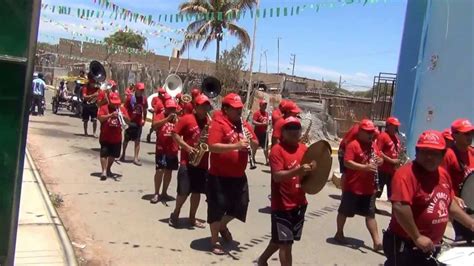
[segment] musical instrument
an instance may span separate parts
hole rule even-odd
[[[192,100],[192,96],[188,94],[183,94],[181,98],[181,102],[184,103],[190,103]]]
[[[196,146],[194,147],[197,151],[197,152],[189,154],[189,163],[193,166],[197,167],[200,163],[202,159],[202,158],[206,152],[209,152],[209,147],[207,143],[208,135],[208,131],[209,125],[212,120],[211,116],[207,113],[208,122],[207,123],[201,131],[199,140]]]
[[[409,162],[410,158],[409,158],[406,146],[406,137],[405,133],[401,132],[399,132],[400,140],[400,149],[398,155],[398,159],[400,162],[400,166],[401,166]]]
[[[217,78],[210,76],[207,77],[203,79],[201,86],[202,89],[202,93],[211,99],[217,97],[221,92],[222,88],[221,83]]]
[[[249,145],[247,148],[249,160],[251,170],[256,169],[256,164],[254,160],[253,153],[253,151],[250,144]],[[242,132],[247,140],[250,142],[252,138],[252,135],[244,125],[244,121],[242,117],[241,119],[241,126]]]
[[[152,105],[152,101],[154,98],[159,96],[159,94],[158,93],[154,93],[147,97],[148,112],[149,111],[151,113],[155,112],[154,111],[154,107]]]
[[[164,88],[169,95],[173,98],[176,98],[177,95],[182,92],[183,87],[183,83],[181,79],[178,75],[174,74],[172,74],[168,76],[165,81]]]
[[[455,247],[445,250],[447,251],[442,251],[436,259],[436,262],[440,265],[472,265],[472,264],[474,260],[474,247]]]
[[[322,190],[322,189],[327,182],[328,181],[332,165],[332,159],[331,155],[332,151],[330,144],[326,140],[321,140],[309,146],[302,159],[301,164],[309,164],[314,160],[317,164],[316,168],[311,172],[302,177],[301,184],[302,188],[306,193],[311,194],[315,194]]]
[[[99,62],[95,60],[91,62],[89,66],[88,79],[86,84],[88,84],[90,79],[94,81],[94,87],[97,88],[101,88],[101,84],[106,80],[106,71],[103,65]],[[88,104],[94,104],[97,102],[98,92],[97,92],[93,94],[94,95],[85,102]]]
[[[462,198],[467,207],[463,210],[474,219],[474,172],[471,172],[464,180],[460,187],[460,198]],[[457,221],[453,221],[453,226],[455,229],[456,233],[460,235],[465,240],[471,244],[474,239],[474,233],[470,229],[465,227]]]
[[[377,169],[374,174],[374,181],[376,189],[376,193],[381,193],[380,186],[379,176],[378,171],[378,166]],[[369,161],[370,164],[375,164],[376,166],[376,161],[377,157],[375,153],[374,149],[371,145],[371,149]]]
[[[128,127],[128,126],[123,116],[123,114],[119,106],[117,109],[118,115],[118,119],[121,126],[123,130],[127,129]]]

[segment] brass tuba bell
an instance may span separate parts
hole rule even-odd
[[[222,87],[220,81],[216,78],[211,76],[207,76],[202,82],[202,86],[201,84],[202,89],[202,93],[207,96],[207,97],[212,99],[213,98],[217,97],[220,93],[222,89]]]
[[[106,79],[106,71],[103,65],[99,62],[94,60],[90,63],[89,68],[88,78],[93,80],[97,83],[101,83],[105,81]]]

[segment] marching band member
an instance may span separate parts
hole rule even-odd
[[[82,115],[84,131],[84,135],[88,137],[88,125],[89,119],[92,123],[93,127],[93,136],[97,136],[96,132],[97,130],[97,112],[98,114],[97,98],[99,94],[100,89],[97,84],[93,78],[91,73],[88,73],[88,83],[82,87],[83,105],[82,111]]]
[[[345,149],[348,144],[355,139],[359,130],[359,124],[354,124],[344,136],[340,142],[340,144],[338,150],[338,154],[339,168],[341,175],[341,182],[345,181],[344,180],[345,167],[344,166],[344,159]]]
[[[400,141],[397,135],[398,129],[400,125],[399,120],[395,117],[388,117],[386,120],[386,124],[385,131],[379,134],[377,138],[377,145],[383,159],[383,164],[379,167],[378,171],[380,180],[379,185],[380,193],[378,193],[377,197],[381,196],[383,188],[386,184],[387,188],[387,195],[389,199],[391,195],[391,184],[392,178],[396,168],[399,166],[400,162],[398,158],[401,147]]]
[[[133,163],[138,166],[141,166],[138,156],[139,156],[140,146],[140,142],[142,131],[142,129],[146,119],[147,101],[146,97],[144,95],[145,86],[144,83],[137,83],[135,87],[135,93],[132,95],[126,98],[125,107],[126,108],[131,120],[131,123],[125,132],[122,154],[120,160],[125,162],[126,152],[129,140],[134,141],[135,145],[134,154],[134,158]]]
[[[454,138],[452,137],[452,133],[450,128],[446,128],[442,133],[443,136],[445,140],[447,149],[448,148],[451,148],[453,146],[454,142]]]
[[[450,217],[457,220],[472,231],[474,231],[474,220],[469,216],[453,201],[454,193],[449,174],[440,166],[446,151],[444,138],[439,131],[427,130],[420,135],[416,145],[416,157],[414,161],[403,166],[396,171],[392,184],[392,194],[390,199],[392,203],[392,217],[388,228],[384,235],[383,243],[386,259],[385,266],[410,266],[439,265],[435,259],[440,250],[440,244]]]
[[[222,114],[211,122],[208,141],[210,152],[210,165],[207,188],[208,217],[207,220],[210,225],[212,252],[217,255],[221,255],[225,254],[222,246],[218,244],[218,235],[220,233],[224,241],[229,242],[233,240],[230,232],[228,228],[228,223],[235,218],[245,223],[247,212],[249,199],[249,195],[247,179],[245,172],[249,158],[248,150],[251,145],[258,145],[256,137],[248,123],[242,124],[242,114],[243,104],[239,95],[234,93],[230,93],[223,98],[222,105]]]
[[[153,113],[153,115],[164,112],[165,107],[164,106],[165,101],[172,98],[166,92],[166,90],[162,87],[156,89],[158,96],[154,97],[151,102],[151,106],[148,106],[148,110]],[[151,135],[154,131],[153,127],[151,126],[146,138],[147,142],[150,143],[151,141]]]
[[[177,194],[175,210],[170,216],[169,225],[176,228],[181,209],[190,193],[191,194],[190,203],[189,225],[204,229],[205,225],[200,222],[196,219],[196,213],[198,209],[200,201],[200,195],[205,193],[206,189],[209,153],[205,151],[198,166],[194,166],[190,164],[190,154],[195,154],[199,151],[196,148],[203,137],[203,141],[206,137],[201,135],[210,133],[207,128],[209,123],[207,115],[211,108],[209,98],[203,94],[196,97],[194,101],[195,105],[195,110],[193,114],[187,114],[180,118],[172,134],[174,139],[181,148],[181,158],[177,178]]]
[[[101,180],[104,181],[109,177],[113,178],[117,181],[120,181],[120,177],[112,173],[111,168],[114,162],[114,160],[120,156],[120,152],[122,141],[122,126],[121,122],[129,122],[129,118],[126,109],[122,107],[120,97],[118,93],[111,92],[108,97],[108,104],[101,106],[98,111],[98,119],[101,123],[99,140],[101,148],[100,151],[100,161],[102,167]],[[124,121],[120,121],[119,116],[120,111],[123,115]]]
[[[345,174],[345,178],[342,188],[342,197],[337,216],[337,231],[334,238],[337,242],[345,243],[346,239],[344,235],[344,227],[347,217],[352,217],[356,214],[366,217],[366,225],[371,235],[373,242],[373,249],[377,251],[382,249],[382,245],[377,228],[377,223],[375,219],[375,195],[376,189],[375,174],[379,165],[383,163],[379,150],[374,142],[375,126],[371,120],[363,119],[360,123],[357,138],[349,143],[346,148],[344,156]],[[373,162],[370,158],[375,157]]]
[[[273,110],[272,115],[272,126],[274,127],[276,122],[281,118],[283,117],[283,107],[286,103],[287,100],[283,99],[282,99],[277,109]]]
[[[268,164],[268,151],[265,147],[267,137],[267,132],[269,120],[269,115],[267,111],[266,110],[267,106],[267,102],[264,100],[260,100],[259,105],[260,109],[254,113],[253,118],[253,120],[254,130],[257,137],[258,138],[259,146],[263,149],[265,157],[265,164]],[[253,151],[254,160],[255,162],[255,155],[258,147],[256,147]]]
[[[282,135],[281,142],[272,147],[270,155],[271,179],[271,239],[269,244],[258,260],[258,265],[266,265],[269,258],[278,250],[281,265],[292,265],[292,245],[294,241],[299,241],[301,237],[304,223],[307,204],[305,193],[301,186],[301,177],[314,170],[316,166],[316,162],[300,165],[307,148],[306,145],[300,142],[302,130],[300,121],[295,117],[287,117],[282,125]]]
[[[461,187],[466,178],[474,171],[474,149],[471,145],[474,133],[474,127],[468,119],[456,119],[451,126],[451,130],[454,141],[451,147],[447,149],[446,154],[443,160],[442,165],[449,174],[452,182],[455,194],[454,199],[462,209],[467,208],[462,198],[460,198]],[[453,225],[456,235],[456,240],[462,240],[468,236],[472,242],[473,234],[469,232],[454,220]]]
[[[125,94],[126,98],[129,97],[131,97],[135,92],[135,84],[133,83],[131,83],[129,87],[125,90]]]
[[[292,117],[296,117],[301,111],[301,110],[293,101],[289,100],[286,100],[282,102],[284,103],[280,103],[281,107],[282,117],[276,121],[273,128],[272,137],[272,147],[279,142],[279,140],[281,137],[281,128],[283,124],[285,119],[292,116]]]
[[[116,82],[113,80],[108,80],[106,84],[106,86],[109,88],[106,90],[99,90],[99,93],[97,99],[97,104],[99,108],[103,105],[104,105],[108,104],[107,95],[111,92],[118,93],[118,90]]]

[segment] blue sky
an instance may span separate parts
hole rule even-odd
[[[290,54],[296,54],[295,74],[312,78],[338,81],[341,75],[344,82],[343,87],[355,90],[363,90],[372,85],[373,76],[381,72],[391,72],[396,73],[407,0],[380,0],[374,4],[354,4],[342,6],[338,3],[333,7],[321,7],[318,12],[310,8],[310,4],[340,2],[336,0],[261,0],[261,8],[301,6],[307,4],[307,8],[297,16],[258,19],[254,69],[259,71],[260,57],[262,57],[261,71],[266,72],[264,51],[266,51],[268,72],[277,72],[277,38],[280,37],[280,72],[291,73],[290,62]],[[138,30],[153,30],[160,29],[164,31],[160,37],[148,35],[148,48],[160,54],[169,55],[174,45],[167,41],[170,37],[179,40],[181,36],[169,31],[187,27],[185,23],[163,23],[165,27],[150,27],[143,24],[110,19],[107,11],[103,19],[82,20],[72,15],[57,15],[48,10],[42,10],[39,41],[57,42],[57,37],[73,38],[71,31],[85,33],[91,38],[101,39],[114,31],[108,24],[112,22]],[[177,7],[182,1],[168,0],[115,0],[117,5],[145,15],[150,14],[156,19],[158,14],[172,14],[177,12]],[[43,3],[51,5],[66,5],[74,8],[101,9],[92,0],[43,0]],[[211,44],[205,52],[194,48],[190,50],[190,58],[215,60],[215,44]],[[253,21],[248,14],[238,22],[252,35],[253,29]],[[222,49],[230,49],[238,42],[233,36],[226,36],[221,46]],[[67,31],[53,23],[45,23],[44,19],[51,19],[69,27]],[[91,29],[100,26],[103,21],[106,31]],[[83,36],[75,38],[85,40]]]

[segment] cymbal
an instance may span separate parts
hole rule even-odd
[[[309,146],[306,152],[303,157],[301,164],[305,164],[309,163],[313,160],[317,162],[317,167],[311,172],[303,177],[301,182],[302,188],[306,193],[311,194],[315,194],[322,190],[325,184],[327,183],[332,166],[332,150],[330,145],[326,140],[321,140]]]

